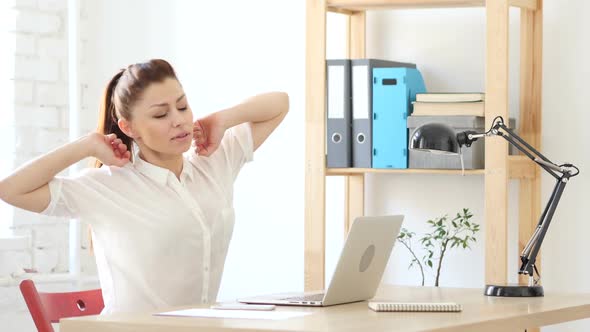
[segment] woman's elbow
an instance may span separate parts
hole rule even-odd
[[[7,202],[9,194],[8,195],[7,185],[5,179],[0,179],[0,200],[6,202]]]
[[[285,114],[289,111],[289,95],[285,92],[278,92],[281,101],[280,103],[282,107],[281,108]]]

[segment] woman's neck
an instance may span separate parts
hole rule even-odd
[[[179,179],[183,168],[183,155],[166,155],[149,149],[144,147],[143,149],[140,147],[139,157],[145,161],[159,167],[165,168],[169,170]]]

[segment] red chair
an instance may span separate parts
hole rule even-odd
[[[58,323],[61,318],[73,317],[100,314],[104,306],[101,289],[96,289],[84,291],[61,293],[50,293],[38,292],[32,280],[25,280],[20,283],[20,289],[30,313],[39,332],[55,332],[51,323]]]

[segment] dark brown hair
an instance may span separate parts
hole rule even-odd
[[[167,61],[160,59],[153,59],[146,62],[133,64],[115,74],[104,89],[98,123],[97,132],[106,135],[113,133],[123,141],[133,157],[132,144],[133,140],[122,132],[118,125],[118,120],[122,118],[128,120],[132,119],[131,108],[134,104],[142,95],[145,90],[150,84],[162,82],[167,78],[173,78],[178,80],[175,72],[173,68]],[[94,167],[101,167],[102,163],[97,159]]]

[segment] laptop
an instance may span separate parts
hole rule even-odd
[[[379,285],[403,221],[403,215],[395,215],[391,216],[363,217],[356,218],[349,232],[329,286],[324,292],[286,293],[238,299],[238,302],[253,304],[269,304],[303,306],[315,306],[319,307],[367,300],[373,298]]]

